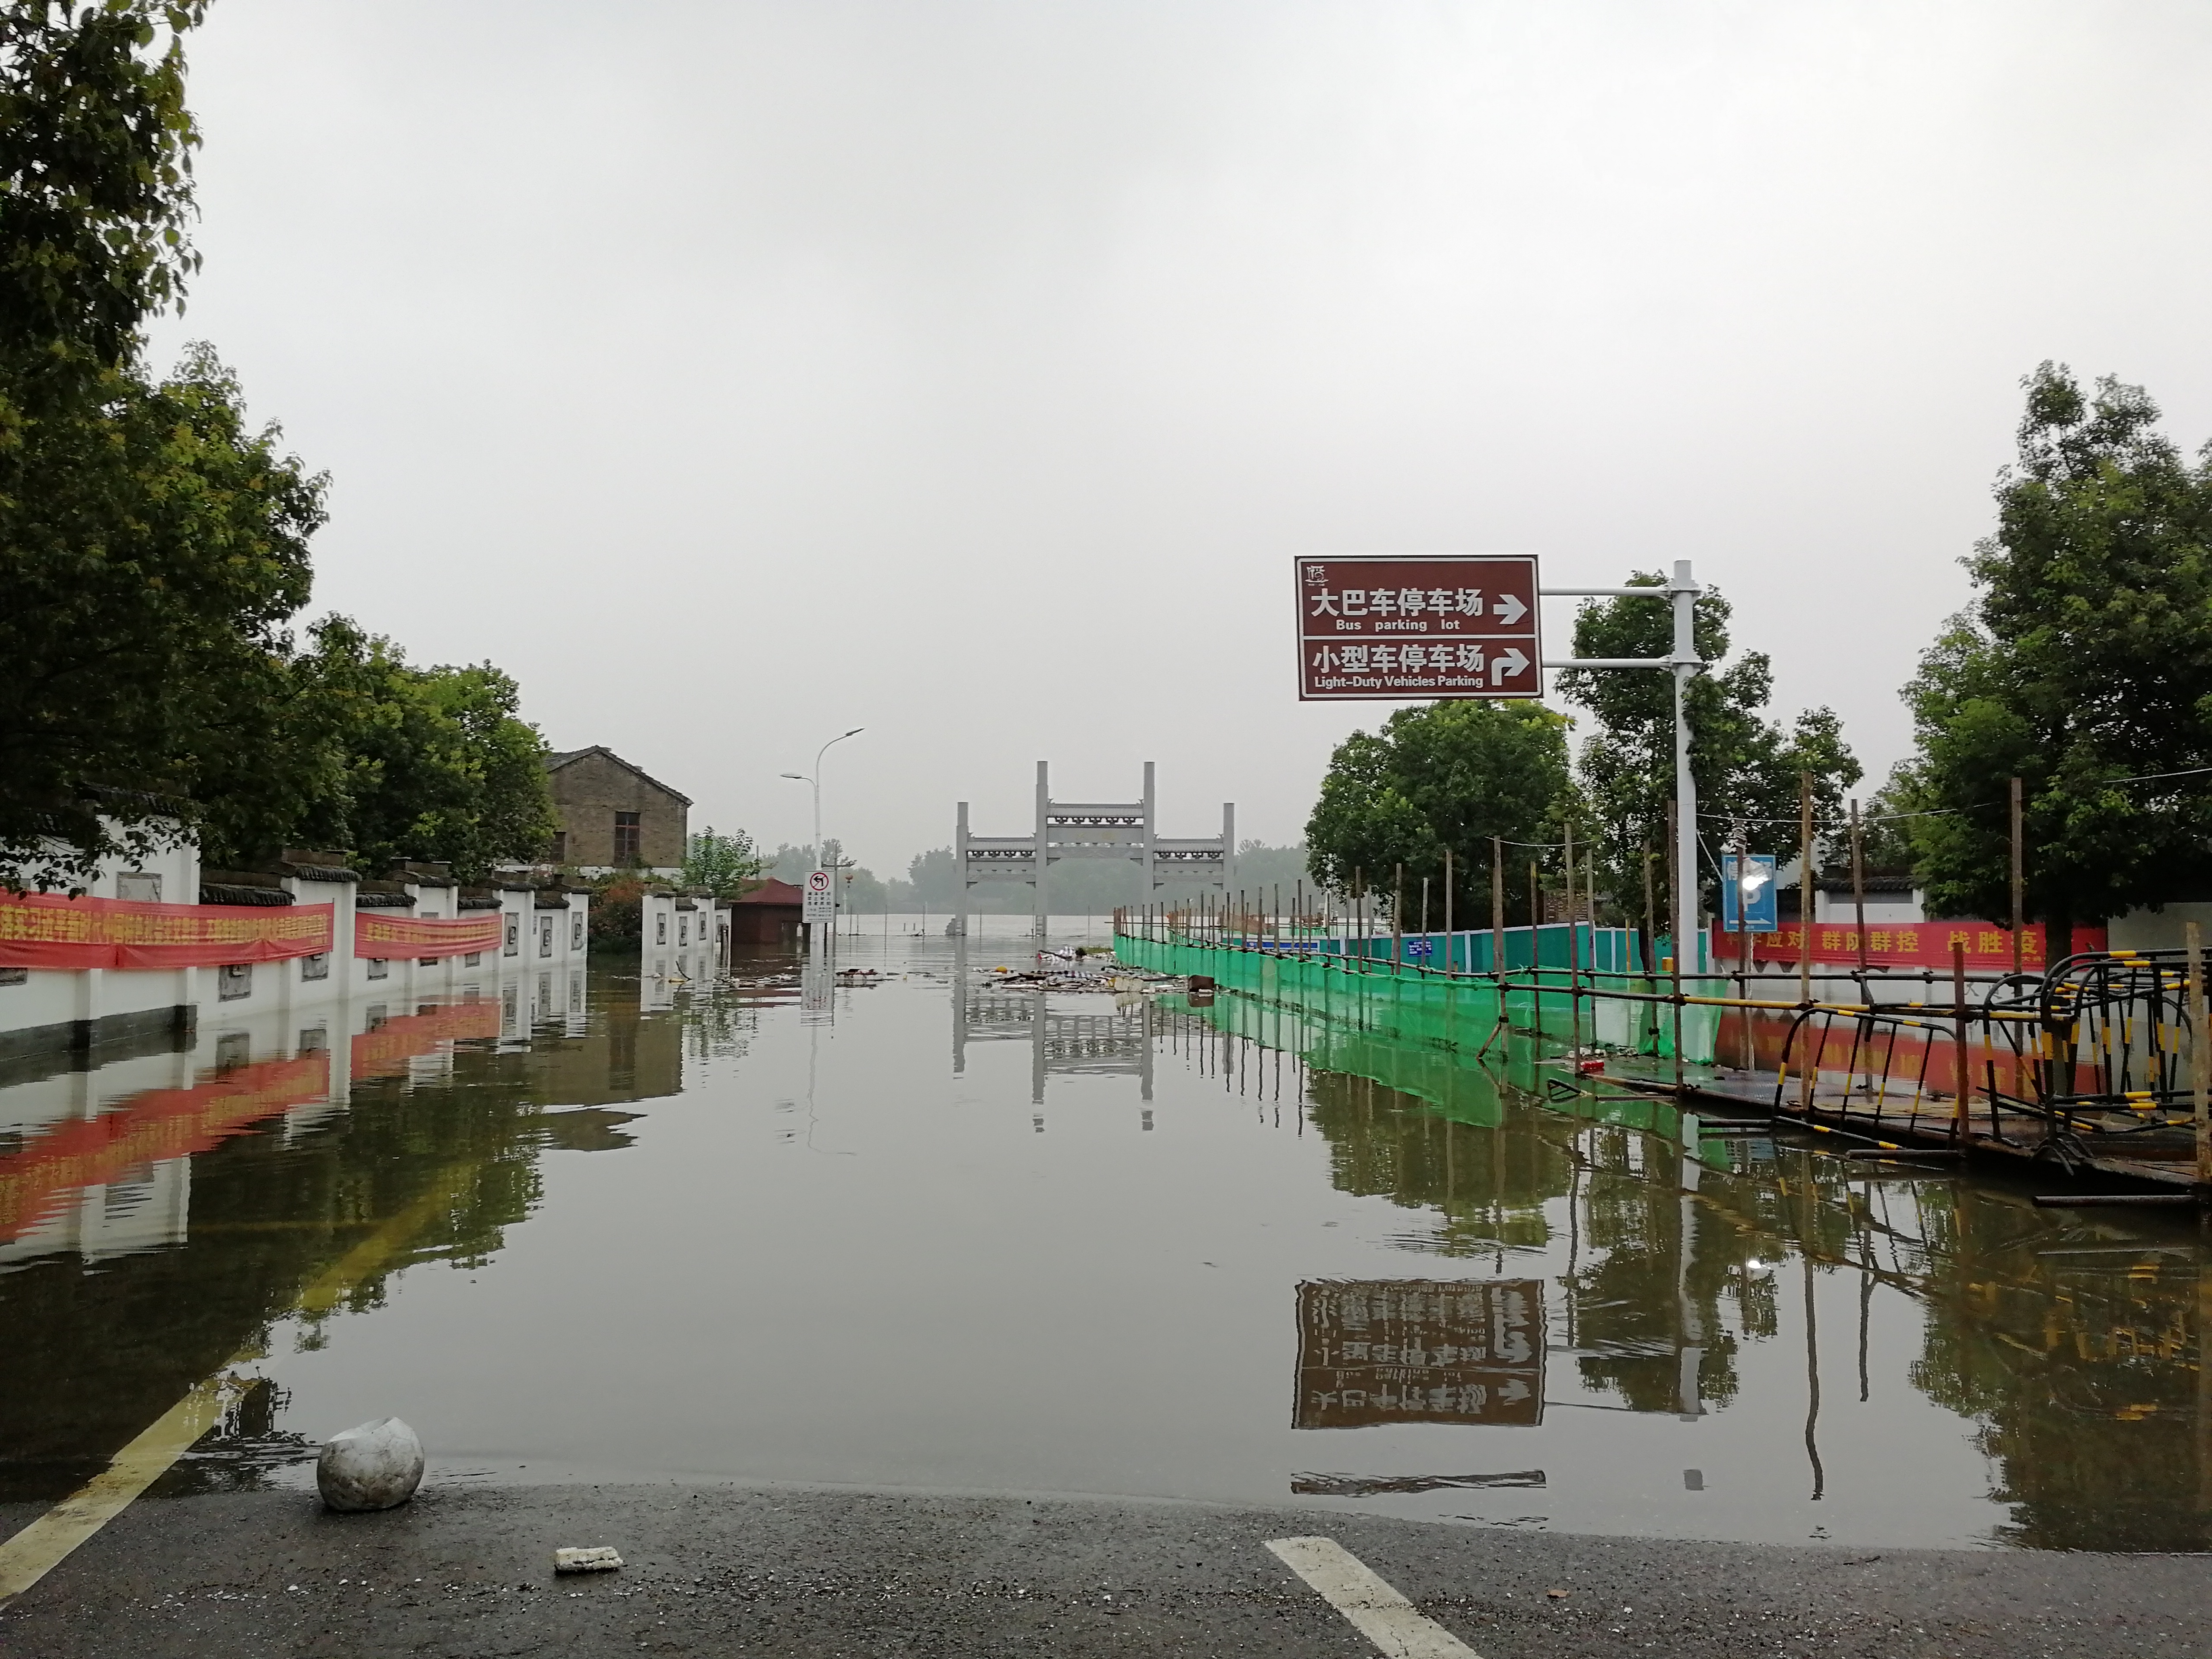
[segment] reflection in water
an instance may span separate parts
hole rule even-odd
[[[1152,1099],[1155,1043],[1152,1000],[1141,994],[1048,994],[1042,989],[1002,983],[988,969],[971,970],[966,938],[955,937],[951,997],[954,1013],[952,1060],[955,1075],[965,1073],[969,1044],[994,1042],[1021,1042],[1030,1047],[1030,1098],[1033,1104],[1044,1104],[1048,1079],[1055,1076],[1130,1076],[1138,1079],[1142,1100]]]
[[[640,1019],[633,985],[606,984],[598,1021],[584,1020],[581,971],[556,985],[550,974],[439,1005],[320,1005],[310,1027],[205,1031],[194,1048],[66,1071],[0,1091],[0,1498],[53,1497],[74,1486],[204,1377],[267,1349],[276,1322],[295,1316],[300,1348],[319,1346],[332,1316],[379,1307],[391,1275],[417,1261],[483,1262],[540,1200],[538,1158],[547,1150],[610,1151],[632,1144],[612,1103],[672,1095],[681,1089],[683,1027],[674,1018]],[[313,1449],[274,1427],[283,1391],[259,1378],[231,1395],[219,1431],[181,1466],[177,1480],[233,1483]],[[737,1040],[728,1019],[694,1038],[726,1045]],[[290,1056],[250,1057],[277,1044],[297,1047]],[[172,1086],[132,1087],[160,1073]]]
[[[1387,1494],[1413,1494],[1443,1490],[1542,1487],[1547,1483],[1541,1469],[1487,1474],[1402,1476],[1367,1478],[1309,1474],[1293,1478],[1291,1490],[1299,1495],[1351,1498],[1374,1497]]]
[[[710,981],[696,961],[635,974],[490,974],[447,1002],[404,993],[203,1033],[191,1051],[106,1054],[97,1069],[9,1073],[0,1098],[0,1497],[58,1497],[208,1376],[237,1371],[222,1424],[168,1481],[176,1491],[300,1478],[301,1435],[418,1401],[463,1468],[591,1465],[593,1478],[668,1474],[1148,1493],[1676,1535],[2173,1549],[2206,1545],[2207,1425],[2197,1340],[2212,1285],[2194,1225],[2120,1212],[2035,1210],[2021,1188],[1839,1158],[1790,1140],[1714,1133],[1662,1103],[1579,1091],[1522,1038],[1478,1055],[1376,1028],[1360,992],[1323,1006],[1224,991],[1210,1003],[993,989],[973,942],[887,942],[881,981],[850,985],[769,958]],[[408,1281],[393,1276],[424,1261],[466,1269]]]
[[[1301,1285],[1298,1288],[1298,1372],[1294,1425],[1301,1430],[1353,1428],[1386,1423],[1533,1425],[1541,1420],[1545,1349],[1542,1287],[1533,1281],[1390,1280]]]
[[[1558,1261],[1552,1298],[1581,1383],[1631,1412],[1691,1419],[1736,1404],[1745,1394],[1744,1345],[1803,1344],[1796,1377],[1806,1496],[1823,1499],[1839,1448],[1822,1449],[1823,1376],[1838,1359],[1852,1369],[1854,1403],[1871,1404],[1877,1383],[1869,1362],[1880,1296],[1913,1310],[1920,1340],[1905,1385],[1962,1419],[1992,1469],[1992,1498],[2010,1510],[1992,1536],[2030,1547],[2164,1550],[2212,1545],[2212,1421],[2197,1343],[2212,1297],[2212,1267],[2192,1227],[2114,1212],[2036,1210],[2022,1188],[1843,1158],[1784,1140],[1701,1133],[1663,1105],[1576,1092],[1546,1077],[1541,1055],[1519,1037],[1485,1070],[1447,1049],[1389,1043],[1304,1010],[1222,994],[1203,1012],[1217,1069],[1265,1071],[1263,1039],[1286,1047],[1316,1069],[1305,1088],[1313,1124],[1329,1140],[1334,1184],[1425,1212],[1430,1224],[1400,1239],[1405,1249],[1508,1265],[1540,1256]],[[1835,1287],[1848,1290],[1856,1320],[1840,1329],[1820,1316]],[[1302,1427],[1312,1315],[1301,1292]],[[1406,1294],[1429,1292],[1432,1281],[1407,1279]],[[1704,1471],[1690,1469],[1685,1487],[1703,1490]]]

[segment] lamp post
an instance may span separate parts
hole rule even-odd
[[[822,835],[820,775],[823,761],[828,748],[854,735],[860,734],[866,728],[854,728],[825,742],[817,751],[814,773],[811,775],[787,773],[781,775],[785,779],[807,782],[811,786],[813,804],[813,840],[810,857],[811,867],[822,868],[823,838]]]
[[[809,783],[812,787],[813,816],[813,838],[810,851],[810,860],[814,867],[821,867],[822,848],[821,804],[819,777],[823,760],[828,748],[862,732],[866,728],[854,728],[849,731],[829,740],[817,751],[815,773],[811,775],[788,772],[781,775],[784,778]]]

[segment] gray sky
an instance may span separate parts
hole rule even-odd
[[[1990,525],[1989,485],[2009,453],[2021,375],[2046,356],[2148,385],[2187,447],[2212,432],[2207,164],[2212,143],[2212,9],[2185,3],[1364,3],[580,5],[219,0],[191,48],[206,264],[187,317],[156,338],[210,337],[304,459],[335,474],[316,595],[433,661],[496,660],[556,747],[605,743],[696,798],[693,822],[804,841],[807,791],[777,778],[851,725],[826,775],[826,827],[884,874],[949,836],[958,797],[986,834],[1020,831],[1040,757],[1065,798],[1128,794],[1157,758],[1168,833],[1205,833],[1232,798],[1243,834],[1294,839],[1334,742],[1389,708],[1296,702],[1289,560],[1297,551],[1539,550],[1547,584],[1602,583],[1684,556],[1735,600],[1738,641],[1775,655],[1778,712],[1830,702],[1876,779],[1910,742],[1896,689],[1966,585],[1954,562]],[[1565,653],[1570,607],[1552,602],[1549,648]]]

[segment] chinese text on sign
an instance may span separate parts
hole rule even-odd
[[[1533,556],[1362,556],[1301,557],[1295,561],[1299,620],[1300,696],[1304,700],[1537,697],[1541,690],[1537,561]]]

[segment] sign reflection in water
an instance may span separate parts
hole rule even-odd
[[[1310,1074],[1310,1121],[1331,1142],[1333,1180],[1344,1191],[1378,1195],[1430,1218],[1419,1243],[1444,1255],[1507,1263],[1565,1255],[1547,1294],[1580,1384],[1632,1412],[1678,1417],[1738,1408],[1797,1413],[1808,1497],[1848,1476],[1866,1419],[1838,1420],[1845,1409],[1868,1401],[1878,1435],[1881,1393],[1904,1387],[1955,1414],[1990,1467],[1990,1498],[2008,1512],[1993,1540],[2042,1547],[2172,1550],[2212,1547],[2212,1379],[2197,1364],[2212,1301],[2212,1262],[2192,1224],[2116,1212],[2037,1210],[2024,1189],[1846,1160],[1785,1143],[1707,1136],[1688,1154],[1673,1111],[1647,1103],[1535,1099],[1540,1076],[1525,1042],[1505,1058],[1505,1091],[1462,1057],[1378,1039],[1353,1023],[1304,1022],[1244,999],[1223,998],[1204,1014],[1226,1044],[1266,1033],[1316,1065],[1361,1068]],[[1876,1296],[1917,1318],[1920,1352],[1902,1376],[1869,1358]],[[1782,1399],[1749,1386],[1749,1351],[1786,1339],[1805,1346],[1795,1387]],[[1849,1323],[1814,1315],[1840,1288],[1857,1313]]]
[[[1297,1289],[1299,1343],[1295,1427],[1332,1430],[1400,1422],[1534,1425],[1542,1419],[1545,1346],[1542,1285],[1535,1280],[1391,1280],[1303,1284]]]

